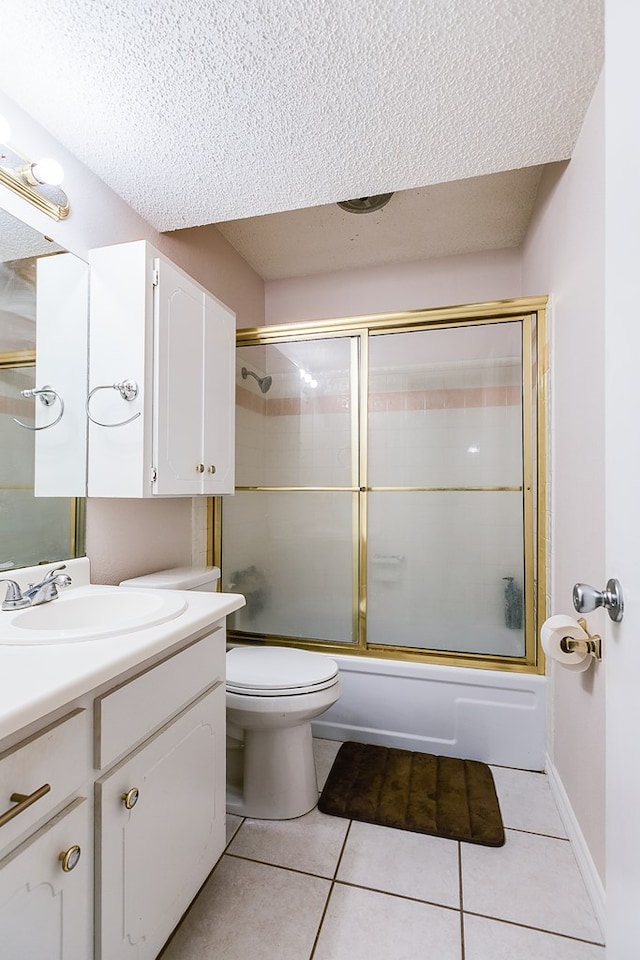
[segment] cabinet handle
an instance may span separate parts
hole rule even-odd
[[[205,467],[203,463],[198,463],[196,466],[196,472],[200,473],[204,473]]]
[[[58,858],[61,862],[61,867],[64,872],[71,872],[77,865],[81,856],[81,849],[79,845],[74,844],[67,850],[60,853]]]
[[[140,789],[134,786],[120,796],[126,809],[129,810],[133,809],[137,803],[139,798]]]
[[[9,800],[17,805],[3,813],[0,817],[0,827],[8,822],[21,813],[28,807],[47,794],[51,789],[50,784],[45,784],[29,795],[18,793],[12,793]]]
[[[209,473],[211,474],[215,474],[216,470],[216,469],[215,465],[209,465],[208,470]]]

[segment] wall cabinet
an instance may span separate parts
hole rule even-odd
[[[233,493],[234,485],[235,361],[235,314],[143,240],[99,249],[91,252],[89,448],[88,492],[90,496],[115,497],[171,496]]]
[[[0,790],[4,809],[11,811],[19,794],[41,793],[40,798],[0,826],[0,954],[15,960],[124,960],[154,960],[223,851],[225,843],[225,636],[222,622],[212,631],[140,670],[133,670],[70,705],[64,715],[0,753]]]

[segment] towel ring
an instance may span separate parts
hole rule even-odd
[[[139,411],[129,418],[115,423],[105,423],[96,419],[91,415],[90,408],[90,401],[94,394],[101,390],[113,389],[119,392],[122,399],[128,402],[136,398],[138,394],[138,386],[135,381],[128,379],[117,383],[97,386],[89,392],[86,403],[86,412],[90,421],[96,425],[104,427],[117,427],[125,425],[133,421],[142,415]]]
[[[52,421],[46,424],[39,426],[33,426],[25,423],[16,418],[13,418],[18,425],[26,429],[33,431],[40,431],[55,426],[62,418],[64,411],[64,403],[62,397],[49,385],[45,385],[41,388],[25,389],[20,391],[21,395],[26,398],[38,397],[41,403],[48,407],[53,405],[58,400],[60,405],[60,411],[57,417]]]

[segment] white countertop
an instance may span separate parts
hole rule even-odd
[[[181,640],[204,630],[244,605],[245,598],[238,594],[173,591],[157,591],[184,598],[186,605],[184,612],[169,621],[130,633],[90,640],[32,645],[5,645],[0,642],[0,740],[84,695],[128,670],[161,653]],[[85,586],[88,581],[79,568],[79,576],[74,576],[74,586]],[[72,561],[67,564],[69,573],[78,561]],[[39,567],[38,578],[46,572],[47,567]],[[74,587],[64,592],[70,595]]]

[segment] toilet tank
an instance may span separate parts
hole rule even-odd
[[[220,576],[220,567],[214,566],[210,567],[179,567],[161,571],[122,581],[119,586],[177,590],[190,590],[204,592],[216,592]]]

